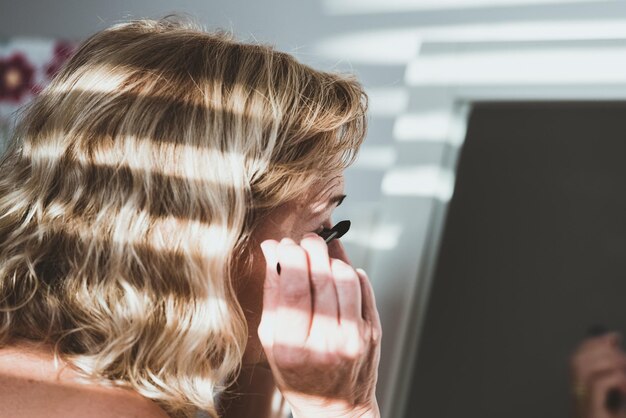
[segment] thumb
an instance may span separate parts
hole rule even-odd
[[[274,240],[265,240],[260,245],[261,249],[266,261],[266,265],[263,292],[263,306],[261,320],[257,331],[262,345],[266,348],[271,348],[273,341],[273,325],[274,323],[273,318],[277,306],[279,293],[279,276],[276,270],[277,258],[277,250],[278,242]]]
[[[264,290],[267,290],[269,288],[278,288],[279,282],[279,276],[276,267],[278,258],[277,253],[278,241],[272,240],[264,240],[260,245],[261,250],[264,256],[266,263],[264,286]]]

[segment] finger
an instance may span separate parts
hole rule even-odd
[[[306,252],[291,240],[282,240],[277,249],[278,260],[282,268],[280,276],[280,290],[278,299],[274,333],[274,343],[289,346],[302,346],[306,340],[311,324],[311,315],[312,305],[311,292],[309,280],[308,263]]]
[[[608,345],[604,345],[602,346],[594,347],[578,353],[573,357],[572,362],[573,369],[576,374],[580,374],[586,371],[592,371],[607,363],[620,363],[626,361],[626,355],[621,350]]]
[[[306,234],[299,245],[306,251],[308,258],[311,275],[311,282],[313,305],[313,322],[312,327],[316,326],[316,319],[324,320],[326,323],[330,320],[338,321],[338,310],[337,291],[333,280],[327,245],[322,238],[315,234]],[[316,318],[322,316],[325,318]]]
[[[356,270],[360,280],[363,298],[362,307],[362,315],[365,320],[372,324],[372,332],[373,330],[372,338],[375,340],[379,340],[382,335],[382,328],[380,318],[376,306],[375,298],[372,286],[366,273],[364,270],[360,268]]]
[[[338,238],[328,243],[328,252],[330,257],[334,258],[339,259],[349,265],[353,265],[349,258],[342,243]]]
[[[622,394],[626,394],[626,373],[619,371],[606,376],[596,381],[590,391],[592,399],[592,403],[597,412],[603,410],[605,407],[606,398],[610,391],[615,390],[619,390]]]
[[[584,351],[579,352],[576,357],[580,361],[585,362],[589,362],[599,358],[604,358],[608,356],[615,355],[624,355],[622,350],[611,345],[606,344],[603,345],[592,347]]]
[[[626,370],[626,356],[614,354],[613,355],[597,359],[593,362],[582,364],[577,371],[576,380],[585,384],[588,385],[595,380],[604,375]]]
[[[275,267],[278,258],[277,254],[278,242],[274,240],[267,240],[262,242],[260,246],[266,262],[264,286],[264,303],[263,305],[264,309],[268,309],[275,310],[279,292],[280,278]]]
[[[607,359],[605,360],[601,360],[597,363],[592,366],[594,367],[589,367],[581,372],[578,381],[582,381],[586,384],[589,384],[595,380],[605,375],[620,371],[626,370],[626,361],[622,360],[616,361],[612,359]]]
[[[610,332],[604,336],[607,343],[608,344],[621,349],[622,345],[622,337],[621,333],[617,332]]]
[[[279,284],[279,277],[274,266],[277,264],[277,252],[278,242],[274,240],[265,240],[260,246],[266,262],[266,267],[263,291],[263,306],[261,320],[257,331],[262,345],[266,348],[271,348],[273,344],[274,326],[274,319],[280,291]]]
[[[362,301],[361,286],[359,276],[351,266],[340,260],[336,259],[331,259],[331,268],[337,292],[340,325],[351,325],[358,326],[362,320]]]
[[[611,332],[601,336],[589,338],[585,339],[580,345],[576,351],[578,353],[590,353],[596,350],[600,350],[608,348],[616,348],[621,349],[622,338],[620,333],[616,332]]]

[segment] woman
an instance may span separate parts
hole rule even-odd
[[[360,85],[351,77],[317,71],[268,46],[238,43],[225,33],[204,33],[192,25],[167,18],[159,21],[140,20],[118,25],[89,37],[61,72],[25,111],[0,168],[0,397],[1,416],[24,417],[193,416],[199,408],[212,416],[242,416],[254,402],[265,405],[274,383],[298,417],[379,416],[374,392],[380,347],[380,325],[371,289],[363,272],[352,269],[338,240],[328,245],[314,233],[330,225],[331,210],[342,200],[343,170],[353,159],[365,135],[366,97]],[[258,382],[249,378],[252,367],[272,371]]]

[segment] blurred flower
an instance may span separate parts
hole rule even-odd
[[[35,70],[33,66],[29,63],[24,55],[20,53],[16,53],[6,59],[0,58],[0,101],[9,101],[17,103],[20,102],[25,94],[31,92],[33,87],[33,78]]]
[[[73,55],[75,51],[76,45],[70,42],[66,41],[57,41],[54,48],[54,55],[52,59],[45,68],[45,72],[48,78],[51,79],[56,75],[66,61]]]

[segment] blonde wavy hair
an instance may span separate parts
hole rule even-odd
[[[237,259],[250,259],[249,243],[256,224],[275,207],[304,194],[320,177],[339,172],[352,162],[365,135],[367,98],[354,76],[317,71],[266,45],[241,43],[224,31],[210,33],[186,19],[169,17],[159,20],[139,20],[116,25],[88,38],[47,88],[23,111],[10,144],[0,163],[0,344],[5,345],[18,338],[51,344],[56,355],[76,368],[85,378],[107,384],[130,388],[159,403],[172,416],[191,417],[199,408],[216,417],[216,397],[237,377],[248,334],[245,318],[236,297]]]

